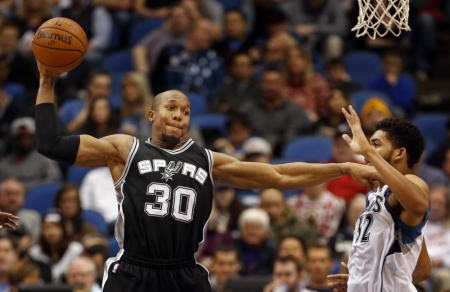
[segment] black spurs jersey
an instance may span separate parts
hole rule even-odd
[[[115,233],[119,246],[125,251],[140,256],[157,259],[173,259],[191,256],[202,246],[212,207],[213,197],[213,189],[212,172],[213,160],[211,151],[200,147],[191,139],[187,141],[179,148],[175,150],[169,150],[160,148],[151,144],[149,139],[144,142],[135,138],[123,174],[115,184],[119,206],[119,213]]]

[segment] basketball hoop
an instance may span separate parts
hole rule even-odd
[[[377,35],[383,37],[390,32],[395,36],[399,36],[402,30],[409,31],[412,29],[408,26],[409,6],[409,0],[358,0],[359,10],[358,22],[356,26],[352,28],[352,31],[356,31],[356,37],[360,37],[367,34],[371,39],[375,39]]]

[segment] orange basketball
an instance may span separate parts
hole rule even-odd
[[[57,17],[59,18],[52,18],[41,25],[35,33],[32,43],[32,50],[37,60],[47,69],[56,73],[63,73],[71,70],[78,66],[83,60],[86,54],[86,50],[88,41],[84,31],[76,22],[67,18]]]

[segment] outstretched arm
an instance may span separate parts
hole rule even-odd
[[[36,103],[36,119],[37,141],[38,151],[51,159],[65,162],[74,165],[87,167],[108,166],[111,170],[113,174],[113,179],[119,178],[130,150],[133,143],[133,137],[125,135],[114,135],[99,139],[86,135],[61,136],[54,104],[54,88],[56,80],[58,76],[45,69],[38,63],[38,67],[41,73],[40,82]]]
[[[351,163],[335,164],[294,163],[275,165],[260,163],[242,162],[233,157],[224,154],[213,152],[214,163],[213,174],[215,180],[240,188],[251,189],[258,189],[275,188],[285,190],[308,187],[320,184],[327,181],[341,176],[345,174],[351,174],[356,181],[360,183],[374,188],[372,179],[378,179],[379,175],[373,167]]]
[[[425,239],[423,239],[421,252],[418,259],[415,269],[413,272],[412,276],[412,280],[413,284],[417,284],[431,277],[432,271],[431,263],[427,250]]]

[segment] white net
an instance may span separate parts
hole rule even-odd
[[[399,36],[402,30],[411,31],[408,25],[409,7],[409,0],[358,0],[359,10],[358,22],[356,26],[352,28],[352,31],[356,31],[356,37],[360,37],[367,34],[370,38],[375,39],[377,35],[382,37],[390,33],[396,36]]]

